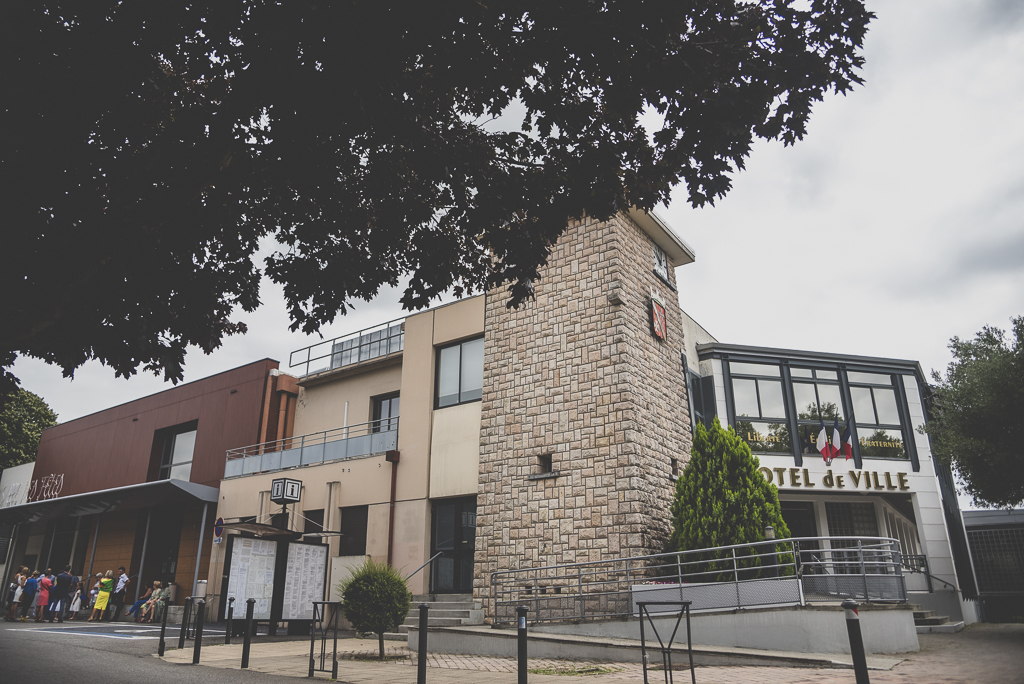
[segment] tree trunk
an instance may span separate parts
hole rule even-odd
[[[382,662],[385,658],[384,639],[384,632],[378,633],[379,641],[379,657]]]

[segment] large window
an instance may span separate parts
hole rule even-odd
[[[792,453],[792,442],[788,423],[780,369],[778,365],[733,362],[729,366],[732,379],[733,400],[736,422],[736,430],[755,453]]]
[[[438,353],[437,372],[436,409],[482,399],[484,341],[482,337],[439,349]]]
[[[373,398],[373,422],[371,426],[372,432],[386,432],[398,429],[399,407],[399,393]]]
[[[887,375],[850,371],[848,375],[855,422],[857,427],[862,458],[903,459],[908,458],[903,439],[902,423],[898,406],[898,398],[892,376]]]
[[[197,420],[192,422],[159,431],[155,434],[154,446],[159,455],[159,469],[155,479],[162,480],[168,479],[189,481],[190,477],[197,432]]]
[[[801,451],[804,454],[818,454],[817,439],[821,429],[821,423],[825,424],[828,436],[832,436],[832,429],[837,419],[841,435],[846,426],[846,417],[837,370],[823,369],[791,368],[790,372],[793,380],[794,403],[796,408]],[[833,445],[840,449],[842,445]]]

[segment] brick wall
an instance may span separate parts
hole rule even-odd
[[[606,222],[588,221],[573,224],[557,243],[536,287],[536,299],[518,310],[506,310],[507,293],[501,289],[488,293],[485,314],[485,352],[474,594],[487,597],[491,571],[647,554],[661,551],[670,531],[671,459],[677,459],[680,470],[688,458],[690,444],[689,413],[681,364],[682,332],[677,293],[653,273],[653,242],[630,218],[621,215]],[[650,331],[650,292],[658,291],[668,313],[668,337],[659,342]],[[540,457],[550,455],[557,478],[529,480],[528,475],[541,473]]]

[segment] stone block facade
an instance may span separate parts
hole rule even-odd
[[[477,598],[488,598],[492,571],[643,555],[661,551],[670,533],[670,508],[674,468],[681,472],[690,452],[690,422],[682,360],[682,324],[671,263],[667,282],[655,274],[654,242],[635,222],[621,214],[606,221],[576,221],[557,242],[536,286],[536,299],[517,310],[506,309],[507,293],[503,288],[488,293],[485,311],[485,348],[474,587]],[[650,297],[653,291],[666,306],[668,334],[663,342],[652,334]],[[549,457],[551,474],[545,474]]]

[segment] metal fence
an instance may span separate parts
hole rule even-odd
[[[229,450],[226,457],[224,478],[228,479],[251,474],[273,472],[295,467],[370,456],[397,449],[398,423],[400,418],[394,417],[255,445]]]
[[[637,602],[689,601],[694,612],[806,604],[810,602],[840,602],[848,598],[880,602],[906,602],[906,594],[897,539],[872,537],[818,537],[798,538],[626,558],[496,572],[491,574],[491,596],[495,624],[515,622],[515,606],[528,605],[532,621],[571,621],[638,616]]]
[[[291,353],[289,359],[289,368],[302,367],[302,377],[400,353],[404,350],[404,318],[402,318],[303,348]]]

